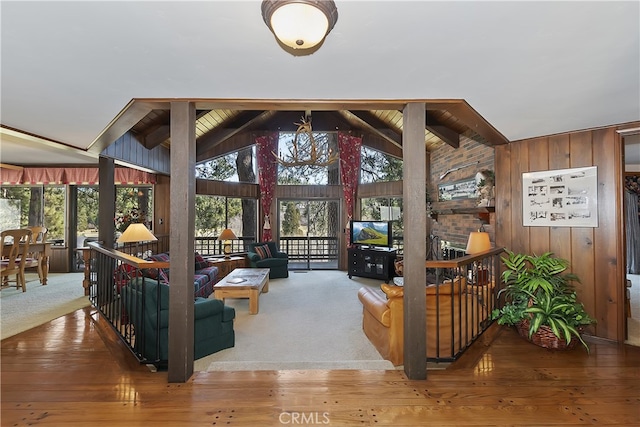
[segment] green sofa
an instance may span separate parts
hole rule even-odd
[[[162,364],[168,360],[169,289],[169,285],[146,277],[139,277],[132,280],[122,288],[123,308],[126,310],[136,336],[136,344],[134,350],[140,358],[152,362]],[[221,300],[196,297],[194,303],[194,358],[198,359],[226,348],[234,347],[235,342],[235,335],[233,325],[235,314],[234,308],[227,306]],[[160,296],[160,304],[157,303]],[[160,312],[158,317],[158,306]]]
[[[275,243],[275,242],[270,241],[268,242],[258,242],[249,244],[247,248],[247,257],[249,262],[249,266],[253,268],[269,268],[270,270],[269,278],[286,278],[289,276],[288,267],[288,254],[279,250]],[[260,250],[260,248],[267,246],[268,251]]]

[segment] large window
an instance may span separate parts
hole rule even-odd
[[[361,170],[360,183],[366,183],[400,181],[403,177],[403,164],[402,160],[373,149],[363,146],[361,150]]]
[[[256,183],[256,174],[254,158],[255,158],[255,147],[251,146],[233,153],[213,159],[203,163],[196,165],[196,178],[233,182],[243,182]]]
[[[238,241],[232,244],[234,252],[244,251],[243,244],[252,242],[256,240],[257,220],[257,200],[244,198],[235,198],[219,196],[214,196],[196,195],[195,204],[195,237],[209,237],[216,238],[225,228],[229,228],[238,236]]]
[[[44,226],[48,228],[48,239],[55,240],[64,239],[65,223],[66,192],[64,186],[49,186],[38,185],[34,186],[20,186],[2,187],[2,195],[0,205],[1,229],[20,228],[31,226]]]
[[[297,158],[300,161],[308,160],[317,155],[319,163],[327,161],[330,156],[337,159],[336,153],[338,153],[337,142],[337,133],[333,132],[328,133],[318,132],[313,132],[315,154],[312,154],[311,142],[307,134],[298,134],[297,145],[294,144],[296,134],[292,132],[280,132],[278,146],[278,157],[286,161],[293,161]],[[282,185],[339,185],[339,161],[337,160],[327,165],[304,165],[294,166],[278,165],[278,177],[277,184]]]

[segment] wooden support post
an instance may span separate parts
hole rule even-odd
[[[403,118],[403,182],[404,224],[405,229],[404,244],[404,369],[407,378],[417,380],[426,379],[426,299],[425,295],[426,273],[424,266],[426,255],[426,209],[425,205],[426,183],[426,175],[425,114],[425,103],[409,103],[404,107]]]
[[[171,259],[170,264],[169,333],[168,337],[169,345],[168,382],[185,382],[193,375],[194,357],[194,243],[195,207],[195,104],[183,101],[171,102],[171,136],[172,148],[170,154],[171,161],[170,204],[170,243]]]

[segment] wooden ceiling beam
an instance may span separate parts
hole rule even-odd
[[[205,152],[196,155],[196,163],[202,163],[215,158],[229,154],[250,146],[255,143],[253,132],[249,132],[239,133],[241,134],[236,133],[223,140]]]
[[[213,130],[199,137],[197,141],[196,152],[196,157],[205,156],[208,151],[229,138],[241,132],[249,130],[261,125],[274,115],[275,111],[244,111],[232,120]]]
[[[365,132],[362,141],[362,145],[363,145],[399,159],[402,159],[402,148],[388,141],[388,139],[380,137],[378,134],[374,134],[369,132]]]
[[[152,149],[161,144],[165,141],[170,137],[170,124],[163,124],[155,127],[144,135],[139,135],[138,138],[144,146],[148,149]]]
[[[340,113],[350,122],[356,122],[365,130],[371,133],[375,134],[402,149],[402,136],[388,127],[387,125],[374,115],[367,111],[353,111],[341,110]]]
[[[429,101],[426,105],[427,112],[434,110],[443,110],[447,111],[455,117],[460,122],[471,130],[484,138],[491,146],[508,144],[509,140],[503,135],[479,114],[464,100],[440,100],[438,101]]]
[[[431,113],[427,110],[426,116],[425,128],[444,142],[454,148],[459,148],[460,140],[460,134],[456,131],[448,127],[443,124]]]
[[[166,111],[166,117],[163,119],[158,121],[143,132],[138,133],[136,137],[146,149],[152,149],[166,141],[170,138],[170,111]],[[207,114],[210,111],[196,111],[196,121],[201,117]]]

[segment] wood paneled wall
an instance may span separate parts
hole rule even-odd
[[[572,271],[580,277],[582,283],[578,285],[578,294],[586,309],[598,322],[589,332],[601,338],[623,341],[625,336],[624,301],[624,288],[625,268],[622,205],[622,182],[623,174],[621,138],[617,131],[626,128],[637,127],[640,123],[594,129],[516,141],[510,144],[496,147],[496,244],[513,251],[539,254],[550,251],[563,258],[570,260]],[[523,227],[522,173],[527,172],[553,170],[597,165],[598,183],[598,227]]]

